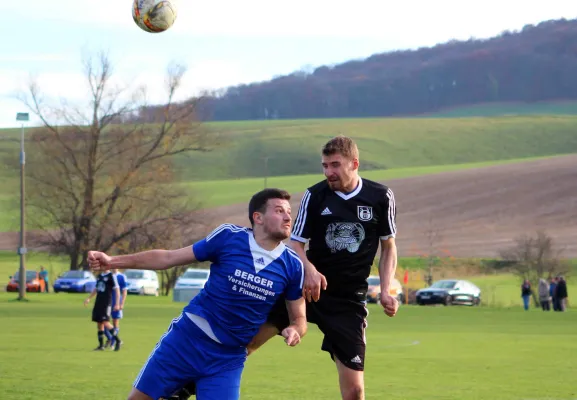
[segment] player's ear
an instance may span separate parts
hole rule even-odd
[[[353,169],[356,170],[358,169],[360,164],[358,158],[353,158],[352,162],[353,164]]]
[[[257,211],[256,210],[253,214],[253,218],[255,226],[257,224],[263,224],[263,214]]]

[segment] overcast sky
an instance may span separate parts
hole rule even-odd
[[[28,109],[13,96],[24,88],[30,76],[34,76],[46,98],[64,97],[73,101],[85,100],[86,87],[83,79],[81,59],[84,51],[108,50],[114,63],[118,82],[148,84],[150,102],[163,101],[164,72],[170,60],[185,63],[189,69],[180,98],[192,95],[203,89],[215,89],[237,84],[270,79],[274,76],[292,72],[302,67],[333,64],[391,50],[429,46],[452,39],[484,38],[494,36],[505,30],[517,30],[526,24],[561,18],[572,19],[577,17],[575,1],[563,0],[536,1],[506,0],[465,1],[461,0],[406,0],[402,1],[372,0],[340,1],[316,0],[267,1],[261,0],[212,0],[208,1],[178,0],[178,20],[170,30],[160,34],[149,34],[136,27],[131,16],[131,0],[20,0],[2,2],[3,19],[0,30],[0,127],[18,126],[14,114]]]

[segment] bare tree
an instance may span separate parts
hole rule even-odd
[[[435,226],[432,216],[430,216],[428,221],[428,225],[424,233],[425,234],[428,250],[427,248],[427,253],[422,255],[425,260],[427,267],[427,272],[425,278],[425,280],[428,286],[432,285],[433,281],[433,277],[434,269],[441,261],[440,256],[440,249],[439,247],[442,240],[442,236],[439,228],[436,224]]]
[[[195,224],[195,229],[190,229],[190,227],[179,223],[175,223],[168,221],[167,223],[158,225],[144,227],[140,230],[131,233],[125,242],[123,247],[119,249],[119,254],[128,253],[133,253],[152,248],[178,248],[192,245],[195,242],[203,237],[208,228],[204,223]],[[181,276],[190,265],[185,265],[159,271],[160,277],[160,291],[162,295],[169,295],[179,276]],[[196,261],[194,265],[200,264]]]
[[[70,269],[86,268],[87,250],[94,249],[114,252],[126,247],[131,237],[161,231],[164,225],[177,226],[191,223],[190,211],[197,205],[188,200],[177,184],[172,163],[176,155],[189,152],[210,150],[216,141],[195,117],[200,98],[177,104],[175,98],[187,69],[180,65],[169,65],[166,78],[166,103],[154,117],[153,125],[133,117],[146,108],[146,89],[141,87],[131,91],[116,86],[113,81],[113,68],[108,56],[102,52],[96,57],[85,57],[84,66],[89,98],[87,109],[64,101],[55,108],[46,102],[37,84],[33,81],[21,99],[42,122],[43,127],[34,132],[29,152],[28,178],[32,181],[28,194],[28,204],[35,209],[31,215],[34,225],[44,233],[39,244],[70,255]]]
[[[514,273],[522,279],[527,279],[532,282],[536,282],[541,278],[548,278],[560,274],[566,274],[570,269],[568,263],[561,258],[562,250],[555,248],[553,238],[543,231],[537,231],[535,236],[522,235],[514,240],[514,246],[499,252],[500,256],[503,260],[511,262]]]

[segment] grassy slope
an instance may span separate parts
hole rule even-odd
[[[268,176],[316,173],[320,169],[319,149],[329,138],[339,134],[350,135],[358,141],[362,156],[363,169],[385,169],[456,164],[500,160],[571,153],[577,151],[577,116],[524,116],[520,117],[476,118],[397,118],[255,121],[208,123],[204,126],[217,131],[225,144],[220,148],[209,153],[193,153],[176,158],[176,165],[183,181],[226,179],[236,179],[250,177],[260,177],[264,175],[264,157],[269,156]],[[2,141],[3,154],[14,161],[18,159],[18,142]],[[18,138],[18,130],[2,130],[0,136]],[[0,169],[0,177],[8,172]]]
[[[573,101],[559,101],[555,102],[537,102],[531,103],[509,102],[499,102],[478,104],[466,106],[457,107],[427,114],[422,116],[428,117],[441,118],[489,116],[524,115],[573,115],[577,114],[577,102]]]
[[[345,119],[290,121],[260,121],[221,123],[208,125],[221,132],[229,145],[211,153],[194,154],[179,159],[177,164],[185,180],[235,178],[264,175],[264,157],[269,155],[268,176],[316,173],[320,168],[319,149],[329,138],[341,133],[354,137],[358,143],[362,156],[362,164],[365,169],[385,169],[467,163],[572,153],[577,151],[577,116],[531,116],[525,117],[442,119]]]

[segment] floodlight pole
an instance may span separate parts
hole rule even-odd
[[[18,251],[20,257],[19,278],[19,293],[18,300],[25,300],[26,294],[26,280],[25,257],[27,250],[25,246],[25,182],[24,178],[25,164],[24,139],[24,122],[29,120],[29,113],[17,113],[17,121],[21,121],[20,160],[20,245]]]
[[[272,156],[265,156],[264,159],[264,189],[268,188],[267,187],[268,171],[268,162],[271,157]]]

